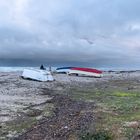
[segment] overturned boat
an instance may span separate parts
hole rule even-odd
[[[34,69],[24,69],[22,74],[22,78],[34,80],[45,82],[46,81],[54,81],[54,79],[52,75],[50,74],[52,73],[46,70]]]
[[[64,73],[66,74],[73,68],[75,67],[59,67],[61,68],[57,68],[56,71],[58,73]]]
[[[102,77],[102,71],[96,69],[88,68],[74,67],[59,67],[61,68],[57,68],[56,71],[58,73],[65,73],[69,75],[74,75],[72,74],[79,76],[87,76],[98,77]]]
[[[74,74],[83,76],[87,76],[98,77],[102,77],[102,71],[95,69],[90,68],[86,68],[74,67],[75,68],[71,68],[68,73],[69,75]]]

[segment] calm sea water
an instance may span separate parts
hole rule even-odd
[[[31,68],[39,69],[39,67],[0,67],[0,72],[10,72],[23,71],[25,69],[33,69]],[[56,68],[57,67],[52,67],[52,70],[55,70]],[[48,70],[50,68],[45,68]]]
[[[32,68],[39,69],[39,67],[0,67],[0,72],[10,72],[23,71],[24,69],[28,69]],[[125,71],[138,70],[140,69],[130,68],[97,68],[97,69],[105,71],[111,70],[118,71],[124,70]],[[52,70],[56,70],[57,67],[51,67]],[[46,67],[47,70],[50,70],[48,69],[50,68]]]

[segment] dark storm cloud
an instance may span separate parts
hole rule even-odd
[[[63,64],[90,65],[107,67],[114,66],[128,66],[133,63],[135,67],[140,60],[139,51],[140,53],[140,43],[139,39],[140,33],[140,20],[139,16],[140,10],[140,1],[138,0],[133,1],[131,0],[124,1],[120,0],[86,0],[88,1],[80,0],[39,0],[41,1],[33,0],[8,0],[6,1],[2,0],[0,3],[0,9],[2,14],[0,14],[0,58],[1,62],[14,63],[26,62],[31,63],[41,63],[39,62],[54,64]]]

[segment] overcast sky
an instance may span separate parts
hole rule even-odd
[[[43,63],[51,65],[73,65],[103,67],[140,67],[140,0],[0,0],[0,65],[15,65],[19,64],[22,65],[38,64]]]

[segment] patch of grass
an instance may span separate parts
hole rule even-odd
[[[35,117],[31,117],[33,118],[29,118],[29,119],[25,121],[26,120],[22,120],[18,122],[14,121],[8,122],[4,125],[6,126],[3,126],[0,132],[0,140],[3,139],[10,139],[11,137],[15,137],[14,136],[19,134],[23,132],[29,128],[31,128],[37,121]]]
[[[119,86],[114,84],[117,87],[103,89],[99,87],[94,89],[92,88],[85,89],[87,88],[81,89],[73,89],[71,94],[72,98],[76,99],[77,100],[83,100],[87,102],[92,101],[96,103],[96,108],[92,110],[95,112],[96,119],[96,130],[100,130],[101,129],[110,131],[114,136],[114,140],[131,140],[138,128],[134,128],[125,126],[125,122],[139,121],[140,119],[140,94],[139,90],[135,89],[135,91],[133,90],[134,91],[127,90],[129,85],[129,84],[124,85],[122,81],[122,86],[119,82]],[[90,134],[86,136],[84,140],[92,140],[94,136]]]
[[[99,131],[93,134],[89,133],[88,133],[82,136],[81,136],[80,140],[113,140],[113,137],[109,132],[105,131]]]
[[[42,115],[47,117],[52,115],[53,114],[54,104],[48,103],[50,104],[47,104],[43,110]]]
[[[113,136],[113,140],[131,140],[133,135],[136,130],[136,128],[126,127],[124,125],[126,121],[124,116],[118,116],[104,112],[98,112],[96,115],[96,117],[99,117],[99,119],[96,119],[96,129],[97,131],[101,129],[109,131]]]
[[[19,122],[21,123],[12,123],[9,127],[11,131],[17,131],[15,132],[20,133],[25,130],[29,128],[34,124],[37,122],[36,118],[29,118],[31,119],[24,121]]]
[[[94,101],[94,100],[98,101],[96,100],[104,96],[106,96],[102,93],[104,92],[98,89],[85,89],[87,88],[83,89],[77,89],[79,88],[75,89],[77,88],[73,89],[75,88],[71,89],[70,96],[74,99],[79,100],[90,101]]]
[[[121,97],[139,97],[140,95],[140,94],[135,93],[123,92],[116,92],[112,95],[114,96]]]
[[[137,130],[136,130],[133,128],[124,128],[124,132],[125,136],[129,139],[127,140],[132,140],[133,135],[135,134]]]
[[[131,95],[133,96],[126,96],[127,95],[126,93],[122,95],[124,96],[117,96],[112,93],[112,96],[109,97],[109,96],[104,99],[104,102],[103,100],[105,106],[114,111],[118,111],[118,113],[124,113],[122,114],[126,113],[130,113],[140,110],[140,102],[139,97],[135,96]],[[129,93],[127,94],[129,95]]]
[[[2,137],[6,138],[9,134],[14,136],[24,132],[28,129],[32,127],[35,124],[43,117],[47,117],[52,115],[54,107],[55,106],[51,103],[47,103],[49,104],[46,104],[42,107],[37,107],[31,108],[25,112],[27,114],[23,117],[22,115],[22,117],[18,117],[16,120],[7,122],[0,130],[0,140]]]

